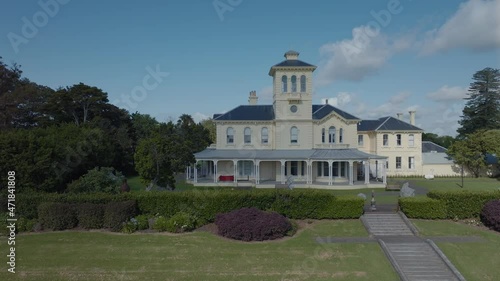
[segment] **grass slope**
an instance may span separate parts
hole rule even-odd
[[[36,234],[17,235],[17,274],[11,274],[3,270],[0,274],[0,280],[127,280],[215,280],[219,281],[230,280],[389,280],[399,280],[377,243],[355,244],[350,243],[334,244],[319,244],[313,239],[318,236],[368,236],[359,220],[346,220],[344,221],[322,221],[307,225],[305,230],[299,232],[295,237],[273,242],[245,243],[224,239],[207,232],[198,232],[181,235],[157,234],[136,234],[128,235],[93,232],[60,232]],[[2,247],[0,255],[6,260],[6,249]]]
[[[500,272],[499,262],[500,258],[500,233],[495,232],[474,227],[451,221],[436,221],[412,220],[422,235],[431,236],[480,236],[485,240],[481,242],[461,243],[452,243],[442,242],[436,243],[438,246],[467,280],[499,280]]]

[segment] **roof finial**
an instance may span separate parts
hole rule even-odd
[[[288,60],[297,60],[299,55],[299,52],[292,50],[287,51],[284,55],[284,57]]]

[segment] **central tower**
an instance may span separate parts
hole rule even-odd
[[[295,51],[291,50],[285,53],[285,60],[271,67],[269,75],[273,77],[273,104],[275,120],[312,120],[312,73],[317,67],[302,61],[298,60],[299,53]]]

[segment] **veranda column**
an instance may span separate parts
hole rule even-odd
[[[306,167],[306,183],[309,184],[310,176],[310,172],[309,167],[310,169],[309,165],[309,161],[304,161],[303,164],[305,163]]]
[[[233,181],[236,185],[237,181],[237,170],[238,160],[233,160]]]
[[[349,161],[348,164],[349,162],[349,185],[353,185],[353,161]]]
[[[194,167],[194,183],[197,183],[197,165],[198,161],[196,161]]]
[[[369,184],[369,160],[368,160],[364,161],[365,179],[365,184]]]
[[[213,160],[214,168],[214,174],[213,172],[214,179],[214,183],[217,183],[218,182],[217,169],[218,160]]]
[[[338,176],[336,177],[340,178],[341,176],[342,164],[341,166],[342,162],[337,162],[338,164],[337,168]]]
[[[309,176],[310,174],[309,180],[309,184],[312,184],[313,182],[313,173],[312,162],[313,164],[312,160],[309,160],[309,165],[308,163],[309,171]]]
[[[285,184],[285,164],[286,160],[280,160],[281,166],[281,184]]]
[[[187,166],[186,169],[185,174],[186,172],[186,180],[189,180],[189,166]]]
[[[328,160],[329,170],[329,178],[328,185],[332,185],[333,183],[332,178],[333,170],[332,168],[333,160]]]
[[[255,165],[255,169],[256,173],[255,178],[255,182],[256,184],[260,184],[260,160],[256,160]]]
[[[383,180],[383,184],[386,184],[387,182],[387,176],[386,172],[387,160],[385,160],[381,163],[383,163],[382,170]]]

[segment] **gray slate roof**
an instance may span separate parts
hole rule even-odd
[[[313,65],[302,61],[300,60],[296,60],[288,59],[290,60],[285,60],[271,67],[317,67]]]
[[[324,105],[313,105],[312,107],[313,115],[313,119],[315,120],[319,120],[330,114],[332,111],[336,113],[342,117],[348,120],[360,120],[359,118],[339,109],[331,105],[327,104],[322,104]]]
[[[274,111],[272,105],[241,105],[223,114],[214,114],[212,119],[219,121],[259,121],[274,120]],[[331,105],[326,104],[324,105],[312,105],[312,116],[313,120],[320,120],[322,119],[331,113],[334,112],[340,116],[348,120],[361,120],[354,116]]]
[[[387,117],[383,117],[376,120],[362,120],[358,125],[358,131],[423,131],[422,129],[403,121],[393,117],[389,116]]]
[[[433,151],[441,153],[446,153],[447,151],[447,149],[430,141],[422,141],[422,153],[432,152]]]
[[[196,159],[200,160],[219,159],[250,159],[273,160],[287,159],[288,160],[302,160],[306,159],[323,160],[355,160],[378,159],[386,159],[387,157],[370,154],[362,152],[357,149],[318,149],[296,150],[272,150],[268,149],[264,150],[250,149],[233,150],[223,149],[218,150],[213,148],[208,148],[203,151],[194,154]]]
[[[422,160],[423,164],[453,164],[453,159],[450,157],[445,153],[437,152],[425,152],[427,153],[422,153]]]

